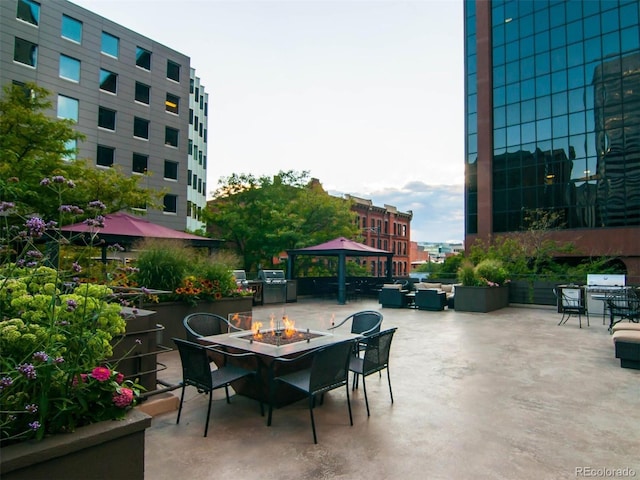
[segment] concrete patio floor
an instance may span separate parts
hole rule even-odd
[[[614,354],[612,340],[600,317],[591,319],[591,327],[579,329],[577,319],[571,318],[566,325],[558,326],[560,315],[552,308],[511,307],[487,314],[448,311],[438,312],[383,308],[374,300],[361,300],[338,306],[334,301],[302,298],[295,303],[254,307],[254,318],[287,315],[303,328],[322,329],[356,311],[370,309],[384,313],[383,328],[398,327],[391,349],[391,378],[395,403],[390,402],[386,375],[367,377],[371,416],[367,418],[362,387],[351,394],[354,424],[350,427],[343,388],[326,394],[324,404],[314,410],[319,444],[314,446],[306,400],[274,411],[272,427],[268,427],[256,401],[235,395],[227,405],[222,392],[214,395],[208,438],[203,437],[207,398],[188,387],[180,425],[176,425],[177,410],[156,415],[146,433],[145,471],[147,479],[209,478],[277,480],[332,479],[566,479],[584,476],[608,478],[630,476],[640,478],[640,370],[622,369]],[[180,361],[176,351],[158,356],[167,367],[158,378],[176,385],[181,379]]]

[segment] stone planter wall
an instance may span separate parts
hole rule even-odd
[[[49,480],[53,479],[78,480],[111,480],[119,478],[130,480],[144,480],[145,429],[151,426],[151,416],[133,408],[124,420],[105,421],[79,428],[74,433],[53,435],[40,441],[31,441],[3,447],[0,462],[0,477],[4,480]]]
[[[456,286],[455,291],[455,311],[479,312],[484,313],[509,306],[509,286],[491,287]]]
[[[165,302],[157,304],[147,305],[143,308],[156,311],[156,313],[153,317],[154,322],[163,326],[162,339],[158,342],[165,346],[173,348],[174,346],[171,340],[173,337],[187,340],[185,330],[182,322],[185,316],[192,313],[201,312],[213,313],[221,316],[227,318],[230,313],[244,312],[251,312],[253,304],[253,297],[235,297],[233,298],[225,298],[211,302],[202,302],[195,306],[191,306],[183,302]]]

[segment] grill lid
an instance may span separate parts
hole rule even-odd
[[[626,276],[623,274],[587,274],[587,286],[612,287],[624,287],[626,284]]]
[[[258,273],[258,278],[268,283],[282,283],[286,282],[285,275],[283,270],[260,270]]]

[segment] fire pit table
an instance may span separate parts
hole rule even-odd
[[[260,372],[258,382],[242,379],[232,384],[236,393],[269,403],[269,374],[274,359],[280,357],[293,358],[316,348],[363,337],[358,334],[337,334],[330,331],[320,331],[298,328],[270,328],[263,331],[257,330],[236,332],[199,338],[199,342],[205,345],[220,345],[226,347],[228,351],[235,353],[255,353],[260,363]],[[277,395],[274,401],[274,406],[279,407],[287,405],[306,397],[297,390],[281,385],[278,389]],[[293,365],[278,363],[278,368],[272,373],[276,376],[309,367],[310,363],[300,361]],[[219,366],[221,360],[214,357],[214,362]]]

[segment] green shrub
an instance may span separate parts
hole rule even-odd
[[[164,242],[157,241],[153,242],[145,242],[137,259],[136,264],[138,271],[135,275],[135,280],[140,287],[145,287],[151,289],[166,290],[172,292],[179,287],[191,264],[191,255],[186,247],[181,242]]]
[[[504,284],[507,279],[507,272],[501,261],[493,259],[485,259],[476,265],[475,270],[475,275],[480,284],[492,286],[500,286]]]
[[[472,262],[468,260],[464,260],[460,265],[457,272],[458,280],[464,286],[477,286],[477,280],[474,266]]]

